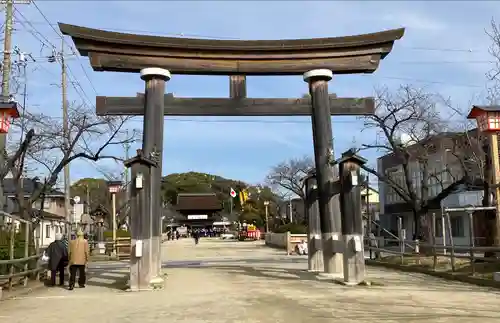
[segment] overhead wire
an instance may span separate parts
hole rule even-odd
[[[16,8],[16,10],[28,23],[33,30],[32,35],[39,40],[42,44],[54,46],[43,34],[38,31],[34,25],[39,23],[48,24],[51,28],[60,38],[64,36],[55,28],[56,24],[52,24],[47,17],[33,0],[32,3],[46,22],[29,22]],[[429,84],[439,84],[472,88],[484,88],[484,85],[460,83],[456,83],[443,81],[420,79],[392,76],[376,76],[387,79]],[[69,65],[67,65],[68,77],[72,86],[77,94],[82,100],[85,105],[95,106]],[[145,30],[131,29],[107,28],[102,28],[107,30],[118,31],[149,33],[155,33],[159,34],[186,37],[208,38],[215,39],[229,39],[240,40],[237,38],[216,36],[197,34],[171,33],[159,32],[153,32]],[[265,123],[301,123],[301,121],[263,120],[201,120],[181,118],[180,119],[170,118],[166,118],[167,121],[190,122],[233,122],[252,123],[256,122]],[[415,47],[402,47],[406,49],[434,51],[455,52],[464,52],[471,53],[476,50],[471,49],[449,48]],[[468,61],[409,61],[405,62],[394,62],[397,63],[410,65],[417,64],[446,64],[463,63]],[[78,60],[83,72],[94,92],[97,94],[97,90],[81,62]],[[63,37],[64,42],[71,50],[75,58],[79,58],[73,46],[67,43]],[[470,61],[471,64],[477,64],[490,63],[490,61]],[[40,37],[44,38],[41,41]],[[348,122],[347,120],[342,122]]]
[[[56,47],[53,43],[28,20],[19,10],[15,8],[15,13],[19,15],[24,20],[18,19],[19,23],[36,39],[44,46],[51,48],[55,52]],[[70,64],[66,64],[67,71],[68,71],[67,75],[69,82],[75,91],[82,101],[85,106],[91,105],[89,106],[93,107],[94,105],[87,94],[83,87],[69,65]],[[55,32],[57,36],[63,38],[64,44],[70,48],[72,52],[71,56],[76,56],[76,54],[71,46],[65,41],[63,37],[50,23],[45,15],[36,4],[32,0],[32,2],[42,16]],[[95,90],[95,87],[85,71],[80,61],[79,63],[84,71],[92,88]],[[39,63],[37,59],[37,67],[41,68],[52,75],[55,75]],[[51,63],[49,57],[43,57],[48,60],[46,61]],[[59,58],[58,63],[62,64],[63,62]],[[64,61],[68,58],[64,57]]]
[[[43,12],[38,6],[36,2],[37,1],[32,0],[31,2],[46,22],[58,36],[59,36],[72,52],[72,53],[76,55],[76,51],[72,45],[68,43],[64,37],[54,26]],[[96,94],[98,94],[96,89],[90,77],[81,62],[82,61],[78,61],[81,68],[91,87],[95,93]]]

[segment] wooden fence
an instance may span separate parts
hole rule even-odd
[[[500,247],[496,246],[476,246],[475,244],[478,239],[474,236],[474,232],[472,214],[469,214],[469,220],[468,245],[455,245],[455,240],[452,234],[452,227],[449,213],[445,213],[441,219],[442,223],[442,237],[438,238],[436,230],[436,217],[433,213],[430,223],[431,227],[430,241],[406,240],[406,234],[402,227],[401,223],[398,224],[399,230],[399,234],[393,238],[380,240],[380,237],[371,236],[366,238],[367,244],[366,250],[370,250],[370,258],[374,252],[377,259],[382,261],[387,257],[399,256],[400,260],[395,262],[402,264],[407,264],[414,261],[416,265],[423,265],[423,261],[427,262],[424,266],[437,270],[443,259],[450,268],[452,272],[468,270],[473,276],[480,265],[483,269],[487,263],[494,271],[500,271],[500,260],[496,257],[484,257],[485,252],[496,254],[500,253]],[[390,247],[385,247],[392,244],[396,246]],[[437,240],[441,240],[441,244],[437,243]],[[396,260],[391,259],[392,263]],[[459,263],[457,267],[457,260]]]
[[[26,286],[29,278],[37,278],[41,268],[38,261],[40,257],[36,247],[32,242],[34,242],[32,223],[10,214],[0,211],[0,287],[10,289],[15,285],[21,283]]]

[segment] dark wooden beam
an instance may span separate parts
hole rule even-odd
[[[311,105],[310,98],[284,99],[250,98],[239,99],[223,98],[176,98],[171,94],[165,94],[165,104],[164,115],[169,116],[307,116],[311,115]],[[96,96],[96,113],[101,116],[108,115],[144,115],[144,101],[143,94],[138,94],[138,97],[116,97]],[[370,115],[374,113],[375,106],[373,98],[338,98],[334,95],[330,95],[329,102],[331,115]]]
[[[241,99],[246,98],[247,93],[246,84],[246,76],[244,75],[233,75],[229,77],[230,83],[230,98],[235,99]]]
[[[379,62],[391,52],[394,42],[403,36],[405,29],[397,29],[368,34],[342,37],[284,40],[210,40],[126,34],[59,23],[62,34],[71,36],[79,53],[90,58],[91,66],[97,71],[138,72],[144,68],[153,66],[167,69],[173,74],[210,75],[300,75],[312,69],[330,69],[335,74],[372,73],[377,69]]]

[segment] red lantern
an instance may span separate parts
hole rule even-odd
[[[19,112],[18,114],[17,104],[14,102],[10,102],[8,103],[0,103],[0,133],[8,133],[11,123],[11,118],[19,118]]]
[[[121,181],[108,181],[108,187],[109,193],[114,194],[114,193],[118,193],[120,191],[122,183]]]
[[[478,127],[481,132],[500,132],[500,106],[473,106],[473,107],[469,114],[467,118],[470,119],[476,119]]]

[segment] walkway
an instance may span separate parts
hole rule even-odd
[[[464,284],[452,283],[421,275],[401,273],[369,268],[370,279],[385,285],[381,286],[349,288],[321,280],[303,270],[306,266],[304,258],[293,256],[283,256],[281,252],[264,247],[259,243],[203,240],[196,248],[190,239],[164,243],[164,252],[168,277],[164,291],[129,293],[118,289],[126,274],[125,263],[112,263],[93,269],[93,276],[86,289],[76,289],[72,292],[58,288],[33,293],[23,298],[0,302],[0,320],[12,323],[31,322],[50,323],[69,322],[73,323],[130,322],[152,323],[161,322],[216,322],[220,323],[249,322],[269,323],[372,322],[430,322],[475,323],[500,322],[500,297],[499,292]]]

